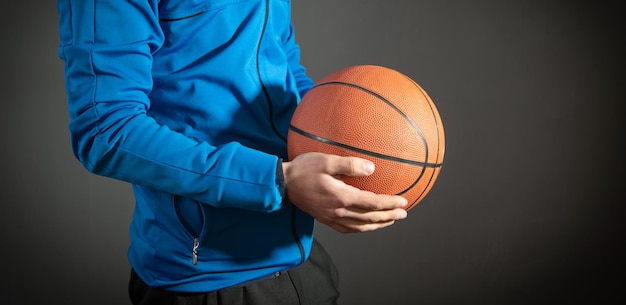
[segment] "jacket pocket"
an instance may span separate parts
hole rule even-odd
[[[159,19],[162,21],[173,21],[190,18],[203,13],[209,10],[217,9],[232,4],[251,0],[162,0],[159,4]]]
[[[182,226],[189,235],[190,239],[190,251],[191,261],[193,265],[197,265],[198,259],[198,249],[200,245],[200,236],[202,233],[204,226],[204,218],[201,206],[198,201],[188,198],[176,195],[173,195],[173,201],[174,207],[179,221]]]

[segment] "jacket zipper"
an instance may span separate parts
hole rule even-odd
[[[197,265],[198,259],[198,255],[199,239],[198,237],[194,237],[192,251],[192,263],[193,265]]]
[[[281,140],[285,142],[287,141],[286,137],[281,134],[276,126],[274,121],[274,117],[273,104],[268,90],[263,81],[261,76],[260,61],[260,55],[262,44],[263,38],[266,31],[268,21],[269,17],[269,0],[265,0],[265,14],[262,28],[260,36],[258,42],[256,56],[256,64],[257,74],[262,90],[267,102],[268,106],[269,118],[271,126],[273,131]]]
[[[187,231],[193,238],[193,243],[191,248],[192,264],[197,266],[198,260],[198,250],[200,243],[199,235],[196,231],[182,215],[179,204],[175,204],[175,209],[180,222]],[[201,209],[198,203],[198,213],[202,213]]]
[[[261,76],[260,61],[260,55],[262,44],[263,38],[266,31],[267,26],[269,17],[269,0],[265,0],[265,14],[262,28],[257,47],[256,54],[256,63],[257,75],[264,95],[268,104],[268,109],[270,122],[274,133],[283,141],[286,143],[287,138],[281,134],[275,124],[274,117],[273,108],[273,104],[268,90],[263,81]],[[301,257],[301,263],[303,263],[305,259],[305,254],[303,246],[298,236],[296,228],[296,214],[297,212],[295,207],[292,207],[291,224],[292,233],[295,241],[298,247]]]
[[[291,220],[293,237],[296,242],[301,256],[300,263],[304,263],[305,254],[304,249],[298,236],[296,228],[296,215],[297,211],[295,207],[296,206],[291,205],[292,211]]]

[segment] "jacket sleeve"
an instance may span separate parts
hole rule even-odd
[[[306,73],[306,69],[301,63],[301,53],[299,45],[296,43],[295,36],[294,28],[291,23],[286,32],[286,37],[284,40],[284,49],[288,59],[290,68],[294,76],[299,93],[301,97],[304,96],[313,85],[314,84],[310,77]]]
[[[235,142],[216,147],[182,135],[157,122],[146,113],[151,104],[148,95],[152,86],[152,55],[162,45],[163,36],[158,23],[158,0],[128,1],[58,0],[59,26],[60,35],[59,56],[64,62],[72,147],[74,154],[87,169],[93,173],[190,197],[215,206],[239,208],[260,211],[272,211],[280,208],[282,199],[276,170],[278,157],[245,147]]]

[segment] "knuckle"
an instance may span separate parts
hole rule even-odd
[[[379,214],[381,213],[374,213],[370,218],[370,222],[375,223],[380,223],[385,221],[385,217],[382,217],[384,216]]]
[[[335,203],[335,206],[339,208],[344,208],[348,207],[351,203],[350,199],[345,196],[339,196],[334,199]]]
[[[375,201],[371,203],[371,210],[376,211],[382,210],[383,208],[383,204],[379,201]]]
[[[332,214],[334,218],[343,218],[347,217],[347,211],[344,209],[336,209],[332,211]]]
[[[350,157],[348,161],[348,170],[350,175],[355,174],[357,171],[357,161],[354,157]]]

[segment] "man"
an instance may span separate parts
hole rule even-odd
[[[406,216],[404,198],[365,192],[347,185],[337,178],[341,175],[364,176],[373,173],[373,164],[366,160],[315,153],[306,154],[286,162],[286,136],[291,115],[300,99],[313,84],[300,63],[300,52],[294,36],[289,0],[58,0],[60,35],[59,56],[64,60],[73,151],[82,164],[91,172],[132,183],[136,201],[130,230],[131,242],[128,255],[132,270],[129,288],[133,304],[335,304],[338,294],[334,267],[321,246],[313,238],[314,219],[340,232],[361,232],[383,228]]]

